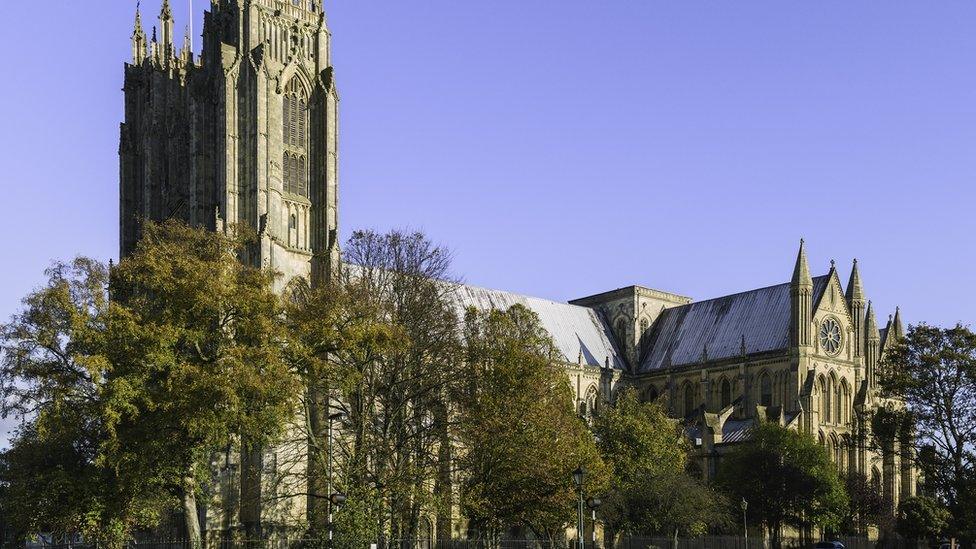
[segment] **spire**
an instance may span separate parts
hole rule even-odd
[[[189,26],[185,30],[184,39],[182,48],[180,52],[180,58],[184,65],[188,65],[193,60],[191,36]]]
[[[805,242],[801,239],[800,244],[790,288],[791,311],[790,334],[791,347],[808,347],[812,345],[811,329],[813,284],[805,251]]]
[[[868,303],[865,321],[866,338],[867,340],[880,341],[880,336],[876,316],[873,307],[872,302],[868,300]]]
[[[161,35],[162,54],[167,60],[173,55],[174,47],[174,21],[172,11],[170,7],[169,0],[163,0],[161,11],[159,18]]]
[[[803,239],[801,239],[792,281],[793,286],[812,286],[812,277],[811,277],[805,251],[805,244]]]
[[[848,303],[852,304],[856,301],[863,302],[864,298],[864,291],[859,272],[857,259],[854,259],[852,269],[847,287],[846,295]]]
[[[147,46],[146,36],[141,18],[140,2],[137,2],[134,27],[134,31],[131,38],[132,42],[133,64],[138,65],[145,61]]]
[[[900,311],[900,307],[896,307],[892,327],[894,331],[895,341],[901,340],[904,336],[904,330],[901,318]]]

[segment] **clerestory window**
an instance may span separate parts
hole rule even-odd
[[[283,103],[283,143],[284,147],[283,160],[283,184],[285,193],[308,197],[308,141],[308,103],[306,93],[297,79],[292,79],[285,92]]]

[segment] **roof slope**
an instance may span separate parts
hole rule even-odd
[[[505,310],[516,304],[520,304],[535,312],[539,317],[541,325],[551,336],[556,346],[568,363],[577,363],[581,354],[584,363],[593,366],[604,366],[609,358],[610,367],[617,369],[625,369],[625,363],[615,345],[609,329],[594,309],[501,291],[462,285],[457,288],[461,319],[465,309],[472,306],[479,310],[485,311],[494,309]]]
[[[788,349],[791,310],[790,282],[778,285],[676,307],[665,310],[657,321],[650,335],[649,350],[641,361],[639,372],[700,362],[705,352],[709,361],[722,359],[740,355],[743,341],[748,354]],[[814,278],[813,303],[817,302],[828,285],[829,275]]]

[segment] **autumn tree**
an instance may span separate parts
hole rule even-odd
[[[107,266],[85,257],[66,263],[57,263],[47,270],[47,283],[24,298],[22,310],[0,328],[2,403],[3,416],[14,416],[21,422],[1,460],[0,483],[5,484],[4,513],[14,529],[25,537],[43,531],[59,535],[81,534],[117,546],[132,527],[153,522],[165,501],[120,487],[117,474],[104,460],[103,447],[106,430],[103,397],[111,367],[105,354],[109,309],[108,289],[109,274]]]
[[[86,258],[51,269],[47,286],[27,297],[24,311],[2,328],[4,411],[20,415],[25,423],[5,457],[17,526],[27,533],[52,528],[69,533],[82,531],[94,538],[119,544],[134,527],[152,525],[163,510],[178,502],[184,511],[188,538],[199,544],[197,493],[209,478],[208,464],[214,452],[242,443],[247,452],[273,437],[292,413],[295,384],[280,351],[283,338],[280,302],[271,289],[274,274],[240,263],[247,241],[169,222],[161,225],[147,224],[142,242],[110,272],[105,266]],[[17,495],[46,494],[34,500]]]
[[[463,472],[462,508],[474,527],[495,539],[510,529],[525,529],[544,539],[555,539],[575,519],[578,497],[572,478],[573,470],[582,465],[587,473],[585,488],[587,495],[601,495],[606,487],[607,473],[586,425],[575,413],[572,391],[551,340],[541,327],[536,314],[519,304],[505,311],[467,311],[465,323],[465,366],[470,372],[458,395],[460,467]]]
[[[718,482],[734,502],[744,499],[748,502],[748,512],[751,522],[763,524],[772,537],[774,547],[780,547],[782,527],[802,528],[816,526],[833,529],[839,526],[847,511],[848,502],[843,485],[835,468],[825,450],[810,436],[770,423],[760,424],[753,432],[751,440],[738,446],[724,460],[720,468]]]
[[[618,397],[614,405],[603,409],[594,422],[594,429],[602,457],[610,469],[610,487],[603,499],[600,515],[610,531],[611,542],[616,533],[643,534],[656,533],[693,536],[705,533],[709,526],[720,527],[729,522],[727,500],[686,471],[689,464],[689,444],[680,423],[670,419],[660,404],[640,402],[635,390],[627,390]]]
[[[946,502],[953,516],[950,528],[958,534],[973,536],[972,524],[976,524],[976,334],[963,325],[943,328],[922,324],[910,327],[905,338],[887,352],[879,371],[879,379],[885,395],[903,398],[914,424],[920,464],[928,484]]]

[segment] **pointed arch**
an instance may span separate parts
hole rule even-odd
[[[729,380],[723,376],[723,377],[720,383],[720,409],[724,409],[731,405],[732,397],[732,389],[731,384]]]
[[[694,386],[689,381],[685,381],[683,387],[683,403],[684,407],[683,412],[685,416],[689,416],[697,407],[695,404],[695,397]]]
[[[641,400],[645,402],[652,402],[656,401],[659,395],[657,388],[653,385],[650,385],[644,389],[642,395]]]
[[[284,87],[282,101],[282,141],[284,150],[282,163],[283,175],[283,191],[288,195],[295,195],[307,198],[309,194],[309,168],[308,155],[310,136],[309,107],[310,87],[300,78],[301,72],[297,71]]]
[[[759,396],[758,401],[761,406],[765,406],[767,407],[772,405],[773,391],[771,377],[767,370],[760,373],[758,386],[759,388]]]

